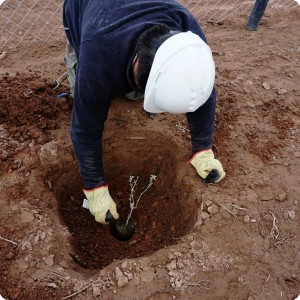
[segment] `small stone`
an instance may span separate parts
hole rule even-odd
[[[121,276],[117,281],[117,283],[118,287],[122,287],[128,284],[128,282],[129,282],[127,277],[125,276]]]
[[[288,211],[288,217],[293,220],[295,217],[295,211]]]
[[[213,204],[213,201],[209,200],[206,200],[205,203],[207,207],[208,207]]]
[[[182,285],[182,280],[178,278],[175,279],[175,284],[176,288],[180,288]]]
[[[216,204],[212,204],[212,205],[207,208],[209,209],[207,209],[210,214],[214,214],[218,213],[219,209],[219,208]]]
[[[288,211],[284,211],[286,212],[283,212],[283,215],[284,219],[288,219],[289,217]]]
[[[50,255],[44,259],[45,264],[47,264],[49,266],[53,266],[54,264],[54,255]]]
[[[270,90],[270,84],[266,82],[263,82],[262,86],[267,90]]]
[[[176,260],[171,261],[167,266],[166,264],[166,268],[170,271],[176,269]]]
[[[250,223],[251,222],[252,223],[256,223],[258,221],[255,219],[251,219]]]
[[[296,151],[298,152],[294,152],[294,156],[295,158],[299,158],[300,156],[300,151]]]
[[[126,269],[128,264],[126,260],[125,262],[123,262],[121,266],[122,266],[123,269]]]
[[[287,90],[280,88],[279,88],[277,92],[279,95],[286,94],[287,92]]]
[[[93,296],[96,297],[100,296],[101,294],[101,288],[100,290],[99,286],[93,286]]]
[[[209,218],[209,214],[206,212],[202,212],[201,214],[201,218],[204,220],[208,218]]]
[[[247,300],[253,300],[255,299],[251,296],[249,296]]]
[[[250,217],[247,215],[245,215],[243,219],[244,222],[246,223],[250,222]]]
[[[115,274],[117,282],[119,279],[120,278],[124,276],[122,272],[119,267],[116,267],[115,270]]]
[[[33,221],[34,219],[34,214],[30,212],[24,211],[25,210],[21,211],[21,222],[24,223],[28,223]]]
[[[251,85],[254,83],[250,80],[246,80],[244,83],[244,85]]]
[[[277,194],[276,197],[277,200],[282,201],[286,200],[287,196],[288,195],[284,192]]]

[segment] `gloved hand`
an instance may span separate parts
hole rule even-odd
[[[91,213],[95,218],[96,222],[98,222],[102,224],[109,224],[105,220],[107,212],[108,211],[110,211],[114,218],[117,219],[119,218],[119,214],[117,213],[116,206],[115,202],[114,202],[109,193],[108,186],[106,185],[107,186],[103,186],[89,190],[83,190],[84,193],[88,201],[88,207]]]
[[[207,183],[213,183],[218,182],[225,177],[226,174],[223,169],[222,165],[219,160],[215,159],[213,151],[210,149],[207,150],[199,151],[191,158],[190,162],[195,168],[200,177]]]

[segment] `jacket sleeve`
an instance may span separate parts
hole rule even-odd
[[[94,58],[93,53],[89,53],[89,49],[80,49],[76,78],[74,94],[74,103],[71,126],[71,137],[76,157],[78,162],[81,175],[83,177],[85,188],[90,189],[105,184],[102,156],[102,137],[105,121],[106,121],[112,97],[109,92],[109,85],[105,80],[104,73],[101,69],[101,64],[96,66]]]
[[[216,91],[214,87],[212,92],[205,104],[198,108],[195,112],[187,113],[187,118],[190,130],[192,143],[192,149],[193,153],[206,149],[211,148],[213,143],[213,132],[215,116],[216,102]],[[207,44],[207,40],[200,26],[196,20],[193,17],[190,21],[189,28],[193,33],[198,34]]]

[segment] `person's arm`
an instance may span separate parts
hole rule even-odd
[[[198,108],[195,112],[187,113],[187,118],[189,126],[191,136],[192,144],[192,150],[194,154],[200,151],[212,148],[213,140],[213,132],[215,115],[216,101],[216,92],[214,87],[211,95],[204,105]]]
[[[107,73],[101,69],[102,64],[97,64],[95,58],[89,49],[81,49],[77,71],[74,94],[74,103],[71,127],[71,137],[75,153],[84,183],[85,189],[83,190],[89,203],[89,210],[95,217],[96,221],[105,224],[107,212],[110,211],[114,218],[118,218],[116,206],[109,193],[108,188],[105,182],[102,158],[102,136],[104,127],[111,101],[113,97],[108,83],[103,74]]]
[[[207,183],[218,182],[225,177],[226,174],[223,169],[222,165],[219,160],[215,159],[212,149],[213,141],[213,133],[215,116],[216,102],[216,91],[214,87],[210,96],[206,102],[194,112],[190,113],[187,113],[187,118],[190,130],[191,136],[193,155],[190,162],[195,168],[200,177]],[[198,34],[201,39],[207,43],[206,38],[197,21],[192,18],[190,26],[190,30],[194,33]]]

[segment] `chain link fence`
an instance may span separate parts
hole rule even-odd
[[[65,39],[62,23],[62,8],[63,0],[6,0],[0,7],[0,51],[7,49],[15,49],[22,43],[43,42],[47,42],[51,44]],[[188,8],[197,18],[201,23],[209,20],[213,20],[217,22],[231,18],[237,15],[249,15],[256,0],[249,1],[245,0],[181,0],[179,2]],[[273,10],[291,10],[299,6],[297,2],[293,0],[270,0],[266,11],[270,12]]]

